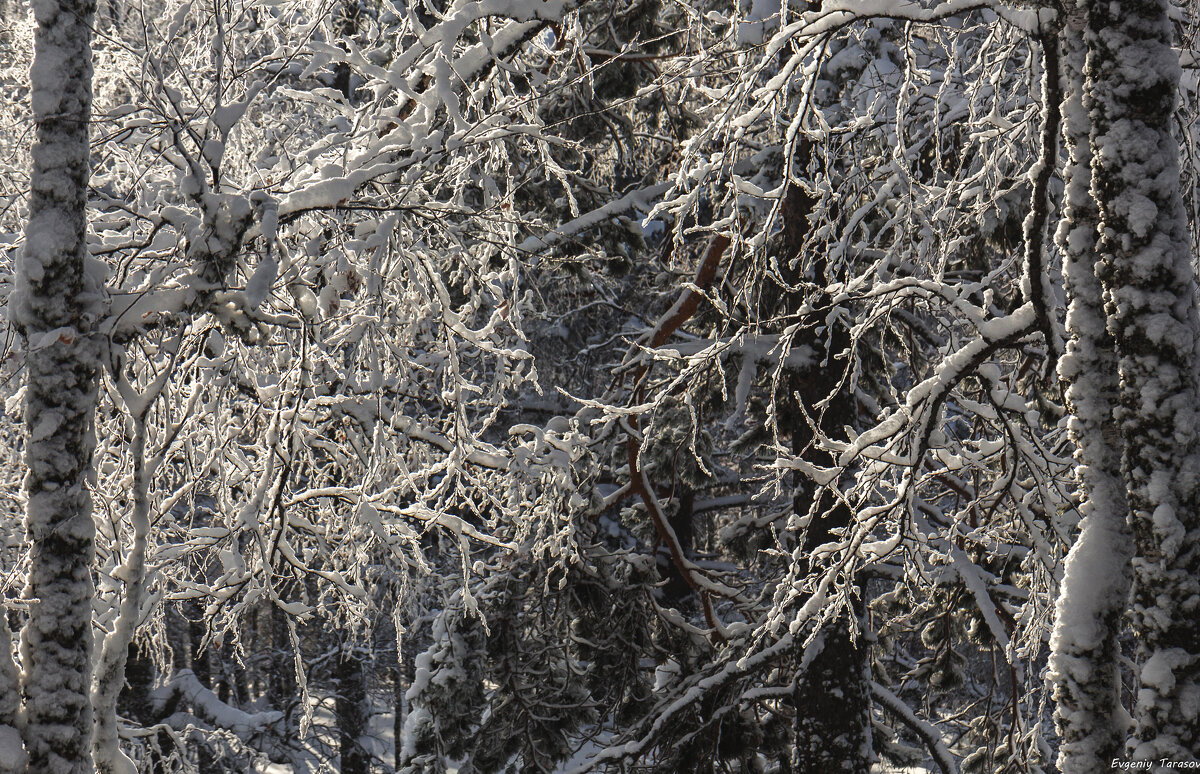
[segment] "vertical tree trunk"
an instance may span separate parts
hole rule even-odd
[[[1193,760],[1200,755],[1200,507],[1200,317],[1188,230],[1180,189],[1179,149],[1170,129],[1181,76],[1177,53],[1172,50],[1167,0],[1088,0],[1085,100],[1092,126],[1092,190],[1099,212],[1098,250],[1108,329],[1114,334],[1120,378],[1119,434],[1123,447],[1122,468],[1134,539],[1132,624],[1139,640],[1141,687],[1137,695],[1132,753],[1138,760]],[[1108,565],[1094,568],[1094,573],[1110,573]]]
[[[90,740],[93,720],[89,703],[94,536],[88,480],[92,467],[99,348],[92,329],[102,309],[100,292],[87,281],[86,199],[89,170],[88,124],[91,112],[91,29],[95,8],[94,0],[48,0],[32,4],[36,23],[34,61],[31,70],[31,99],[37,135],[32,151],[31,191],[24,252],[20,259],[12,310],[29,346],[24,414],[26,426],[26,528],[31,557],[26,596],[31,600],[29,618],[21,635],[22,695],[26,716],[24,736],[30,774],[91,774]]]
[[[791,764],[794,771],[863,774],[870,773],[873,751],[870,718],[870,700],[866,675],[866,654],[861,642],[853,642],[850,633],[851,622],[840,620],[827,625],[810,647],[821,648],[796,682],[793,695],[797,710],[795,725],[795,747]]]
[[[127,659],[133,647],[137,624],[146,590],[146,551],[150,528],[149,474],[145,458],[146,436],[147,432],[144,411],[133,414],[134,436],[131,452],[134,458],[134,506],[131,516],[134,532],[129,552],[121,567],[121,575],[125,584],[125,595],[121,602],[117,619],[111,631],[105,636],[96,665],[91,700],[95,724],[92,742],[92,758],[98,774],[116,774],[133,766],[119,748],[117,707],[126,676]]]
[[[363,739],[368,729],[366,685],[364,675],[364,665],[355,651],[352,643],[344,643],[336,665],[336,707],[341,767],[340,774],[370,774],[370,757],[363,745]]]
[[[793,692],[795,745],[790,766],[797,772],[841,772],[868,774],[873,757],[867,654],[861,642],[856,642],[852,634],[856,622],[847,617],[829,623],[811,647],[820,648],[797,677]],[[841,379],[844,366],[833,357],[846,352],[851,345],[849,331],[842,325],[828,325],[823,315],[807,321],[808,336],[800,340],[815,349],[816,364],[792,375],[788,383],[788,399],[794,403],[790,425],[793,454],[823,467],[832,463],[828,453],[816,448],[813,421],[827,434],[839,434],[842,427],[854,424],[855,396]],[[834,539],[833,531],[850,525],[854,515],[845,503],[807,479],[798,476],[792,509],[799,517],[811,512],[814,516],[804,533],[802,551],[809,557],[815,548]],[[810,230],[809,216],[815,203],[807,192],[794,185],[789,191],[783,208],[784,250],[788,257],[799,255]],[[806,278],[819,284],[825,280],[825,262],[817,259]],[[805,146],[801,153],[812,154],[812,146]],[[803,649],[798,648],[797,661],[803,659]]]
[[[8,614],[4,605],[0,604],[0,754],[0,774],[19,774],[24,770],[25,760],[19,733],[17,729],[20,706],[19,673],[13,658],[13,648],[12,635],[8,622]]]
[[[1115,344],[1106,326],[1101,285],[1096,275],[1096,245],[1098,214],[1090,193],[1092,153],[1089,141],[1089,122],[1083,105],[1084,23],[1079,13],[1070,13],[1062,43],[1065,88],[1062,113],[1069,160],[1063,175],[1066,183],[1064,213],[1057,237],[1065,258],[1064,277],[1068,300],[1067,327],[1070,338],[1059,368],[1060,378],[1069,385],[1066,394],[1072,415],[1070,430],[1076,444],[1083,517],[1081,532],[1067,559],[1052,638],[1051,672],[1060,740],[1058,764],[1062,774],[1086,774],[1108,768],[1112,760],[1123,756],[1128,723],[1120,702],[1121,688],[1119,634],[1130,591],[1132,540],[1127,522],[1128,504],[1121,475],[1121,444],[1108,430],[1120,392]]]
[[[293,716],[298,705],[297,698],[299,691],[296,678],[295,656],[287,626],[286,614],[276,605],[272,603],[268,612],[271,634],[271,673],[268,680],[268,687],[270,692],[269,703],[285,713],[288,730],[293,729]],[[281,597],[287,598],[290,583],[281,588]]]
[[[415,658],[412,654],[413,647],[405,648],[405,631],[399,624],[399,620],[394,620],[395,660],[392,665],[393,683],[393,732],[394,738],[393,765],[397,772],[402,768],[403,731],[407,717],[407,705],[406,694],[415,677]],[[402,604],[398,593],[390,602],[394,605]]]
[[[690,560],[694,557],[695,509],[695,492],[691,487],[678,481],[676,485],[678,491],[676,511],[668,516],[668,521],[675,533],[684,556]],[[659,574],[666,579],[662,591],[663,603],[668,607],[679,607],[692,595],[693,591],[688,581],[671,560],[670,554],[666,546],[661,546],[656,557]]]
[[[351,38],[358,33],[359,21],[362,10],[358,0],[341,0],[334,10],[335,18],[333,24],[334,32],[338,39],[345,38]],[[334,88],[341,92],[348,104],[353,104],[353,96],[352,81],[353,71],[347,62],[339,62],[335,65]],[[343,43],[342,47],[348,51],[350,47]]]
[[[185,619],[187,620],[189,645],[190,666],[200,684],[211,690],[213,686],[212,670],[209,650],[200,651],[205,634],[204,609],[198,602],[187,602]],[[199,772],[215,771],[216,761],[207,739],[200,735],[195,736],[196,757]]]
[[[797,678],[793,693],[795,709],[795,749],[791,763],[793,771],[868,774],[873,757],[867,654],[864,644],[852,637],[856,622],[848,616],[828,623],[810,647],[819,649]],[[813,404],[836,392],[823,414],[822,429],[828,431],[851,423],[854,397],[846,388],[836,383],[841,370],[834,361],[825,367],[817,366],[793,379],[793,394],[801,396],[809,413],[816,411]],[[815,548],[834,539],[833,531],[850,525],[853,514],[844,503],[805,480],[798,485],[793,505],[797,514],[815,513],[802,541],[805,555],[812,555]],[[795,453],[812,462],[826,466],[830,461],[811,445],[813,433],[803,416],[795,417],[792,438]],[[842,352],[849,343],[849,332],[840,327],[833,330],[817,350],[828,346],[833,353]],[[797,660],[803,659],[803,649],[798,649]]]
[[[154,703],[151,696],[157,673],[151,654],[145,647],[135,642],[129,645],[124,673],[124,685],[118,696],[117,708],[121,716],[128,718],[144,728],[150,726],[162,720],[154,711]],[[167,774],[167,759],[173,743],[168,733],[160,731],[155,737],[144,737],[141,771],[151,774]]]

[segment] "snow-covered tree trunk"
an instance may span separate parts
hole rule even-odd
[[[1066,184],[1064,214],[1057,236],[1064,257],[1064,276],[1068,301],[1067,328],[1071,338],[1059,368],[1072,412],[1070,428],[1077,447],[1083,518],[1080,534],[1067,559],[1052,639],[1051,675],[1057,706],[1056,717],[1061,740],[1058,763],[1063,774],[1084,774],[1106,768],[1122,754],[1129,724],[1120,702],[1119,634],[1130,591],[1132,542],[1127,522],[1128,505],[1121,476],[1121,445],[1110,429],[1119,394],[1115,343],[1106,328],[1102,289],[1096,274],[1096,241],[1098,214],[1090,192],[1092,154],[1089,142],[1089,122],[1083,103],[1083,71],[1085,55],[1082,14],[1072,14],[1062,40],[1065,89],[1062,113],[1069,160],[1064,172]]]
[[[1134,539],[1132,625],[1139,639],[1141,670],[1131,751],[1137,759],[1191,759],[1200,754],[1200,486],[1200,318],[1187,223],[1181,197],[1178,145],[1170,130],[1180,79],[1178,56],[1172,49],[1167,0],[1088,0],[1085,100],[1091,122],[1092,190],[1099,213],[1099,276],[1103,287],[1108,328],[1115,339],[1120,378],[1120,402],[1116,415],[1123,451],[1122,463]],[[1111,558],[1099,571],[1112,573]]]
[[[94,533],[88,480],[92,467],[99,348],[92,329],[100,311],[101,293],[87,278],[86,197],[89,172],[88,126],[91,112],[91,28],[95,7],[93,0],[39,0],[32,5],[36,24],[31,100],[36,127],[26,239],[10,309],[27,342],[24,416],[26,427],[26,526],[30,557],[26,595],[31,604],[20,647],[25,718],[24,738],[30,774],[91,774],[90,741],[92,718],[89,700],[93,583],[91,575]]]
[[[132,522],[134,527],[133,540],[128,555],[118,571],[127,588],[113,630],[104,638],[96,666],[91,698],[95,722],[92,744],[92,755],[97,774],[124,774],[133,770],[134,765],[119,749],[117,707],[121,690],[126,682],[127,659],[132,646],[145,593],[147,544],[150,528],[149,480],[152,474],[146,462],[146,429],[145,412],[151,404],[147,401],[143,410],[135,412],[132,419],[134,425],[132,451],[134,461]]]
[[[18,729],[18,717],[20,708],[19,691],[19,673],[13,659],[12,634],[8,624],[7,611],[4,605],[0,603],[0,774],[19,774],[24,768],[25,758]]]

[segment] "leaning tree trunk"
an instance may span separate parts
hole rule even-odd
[[[1136,729],[1129,749],[1138,760],[1192,760],[1200,755],[1200,463],[1200,319],[1188,229],[1180,190],[1179,149],[1170,129],[1181,75],[1177,54],[1172,49],[1167,0],[1087,0],[1085,102],[1091,122],[1092,190],[1099,211],[1099,276],[1104,292],[1107,326],[1115,338],[1120,380],[1118,427],[1123,448],[1122,467],[1134,539],[1132,625],[1138,636],[1141,684],[1135,708]],[[1106,575],[1112,568],[1104,564],[1091,572]]]
[[[1128,726],[1122,706],[1119,635],[1130,589],[1132,540],[1127,523],[1128,504],[1121,475],[1121,447],[1109,431],[1120,392],[1115,344],[1106,327],[1102,289],[1096,275],[1096,244],[1098,213],[1090,192],[1092,151],[1089,142],[1089,124],[1082,102],[1084,54],[1082,15],[1071,12],[1062,39],[1064,135],[1070,157],[1063,174],[1066,183],[1064,213],[1057,237],[1064,256],[1064,280],[1068,299],[1067,328],[1071,338],[1059,367],[1059,376],[1068,386],[1066,394],[1071,410],[1070,430],[1077,447],[1083,518],[1080,533],[1067,559],[1051,643],[1050,677],[1057,706],[1055,715],[1060,737],[1058,764],[1062,774],[1088,774],[1108,768],[1112,760],[1123,756]],[[1095,577],[1095,567],[1105,568],[1104,577]]]
[[[102,309],[100,289],[87,280],[86,197],[89,174],[88,126],[91,110],[91,28],[95,7],[94,0],[49,0],[32,4],[37,25],[31,79],[31,101],[35,124],[28,221],[12,306],[13,318],[27,339],[25,410],[26,530],[31,559],[26,594],[31,604],[20,647],[23,674],[21,687],[26,723],[23,734],[30,774],[89,774],[92,718],[89,700],[94,536],[87,479],[92,469],[99,346],[93,329]]]

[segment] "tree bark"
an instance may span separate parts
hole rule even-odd
[[[271,604],[268,613],[268,617],[271,634],[271,649],[270,654],[271,673],[268,678],[269,704],[284,712],[287,718],[286,726],[290,731],[293,727],[293,717],[299,704],[298,699],[299,689],[296,677],[296,661],[289,632],[285,613],[277,605]],[[280,595],[286,597],[288,588],[293,584],[287,583]]]
[[[1062,42],[1065,89],[1062,112],[1069,159],[1063,174],[1066,185],[1063,217],[1057,236],[1064,258],[1064,282],[1068,300],[1067,329],[1071,339],[1058,368],[1071,412],[1070,431],[1076,445],[1081,497],[1082,529],[1067,559],[1051,643],[1050,677],[1057,706],[1055,716],[1060,738],[1058,764],[1062,774],[1086,774],[1108,768],[1112,760],[1123,756],[1129,720],[1121,704],[1121,686],[1119,634],[1130,591],[1132,539],[1127,522],[1128,505],[1121,473],[1121,444],[1109,431],[1120,390],[1115,342],[1106,327],[1102,288],[1097,277],[1096,235],[1099,215],[1090,194],[1092,153],[1089,141],[1089,124],[1083,104],[1084,22],[1079,13],[1070,13]],[[1096,577],[1095,568],[1104,568],[1104,576]]]
[[[797,676],[793,691],[795,746],[790,764],[796,772],[848,772],[868,774],[873,757],[870,682],[865,647],[852,636],[855,623],[849,616],[828,623],[810,647],[819,649]],[[791,441],[794,455],[823,467],[831,463],[830,455],[816,447],[813,423],[830,436],[839,434],[844,426],[853,424],[856,405],[853,392],[842,382],[843,368],[836,359],[851,347],[850,332],[841,324],[829,325],[822,315],[806,321],[808,336],[798,339],[815,350],[815,364],[792,375],[788,382],[788,400],[791,404]],[[792,510],[798,516],[813,514],[802,541],[802,554],[811,556],[815,548],[834,539],[833,531],[849,526],[854,516],[846,503],[802,476],[797,478]],[[784,252],[789,257],[801,254],[810,228],[808,217],[815,204],[810,194],[794,185],[789,191],[783,209]],[[818,257],[805,278],[820,284],[825,280],[826,262]],[[804,660],[804,648],[797,648],[797,661]],[[802,153],[812,153],[811,145],[802,149]]]
[[[213,689],[213,682],[210,649],[200,650],[206,631],[203,607],[197,602],[186,602],[184,618],[187,622],[189,645],[189,665],[201,685],[209,690]],[[197,766],[200,771],[215,771],[216,759],[208,741],[201,732],[194,735]]]
[[[31,561],[26,590],[31,610],[21,638],[22,692],[26,722],[23,733],[30,774],[92,774],[90,697],[94,536],[88,480],[92,471],[99,345],[92,329],[102,310],[102,292],[87,280],[86,199],[89,170],[88,126],[91,113],[91,31],[95,7],[94,0],[46,0],[33,4],[36,26],[31,98],[37,135],[32,151],[31,189],[24,251],[20,259],[12,313],[27,341],[27,375],[24,411],[26,430],[26,529]]]
[[[405,695],[411,682],[403,679],[405,670],[397,666],[395,670],[395,681],[393,687],[394,694],[393,699],[393,766],[399,772],[403,761],[403,731],[407,717],[407,705]]]
[[[874,756],[871,729],[871,702],[866,647],[852,635],[856,622],[847,616],[828,623],[810,647],[819,649],[796,679],[793,694],[795,710],[795,747],[791,765],[796,772],[848,772],[868,774]],[[797,514],[813,513],[813,518],[804,535],[803,552],[808,557],[819,546],[834,539],[833,531],[850,525],[853,515],[847,505],[805,480],[798,484],[793,506]],[[823,431],[851,423],[854,395],[836,381],[841,372],[832,362],[825,367],[817,366],[792,381],[797,394],[811,413],[816,402],[834,393],[821,420]],[[793,428],[794,453],[817,464],[829,464],[811,444],[813,432],[804,418],[797,415]],[[842,352],[849,343],[849,332],[840,327],[833,330],[824,344],[833,352]],[[804,658],[804,648],[797,648],[797,660]]]
[[[342,648],[336,666],[336,709],[339,738],[341,774],[370,774],[370,757],[362,742],[368,728],[366,685],[362,661],[355,652],[352,643],[345,643]]]
[[[690,560],[694,557],[695,510],[695,493],[692,487],[677,481],[677,509],[666,517],[675,534],[684,557]],[[660,576],[666,579],[662,589],[663,603],[668,607],[678,608],[692,595],[693,591],[687,579],[674,564],[666,547],[662,546],[655,557]]]
[[[118,696],[117,707],[121,716],[128,718],[144,728],[160,722],[163,718],[156,713],[152,696],[157,673],[151,654],[144,646],[134,642],[129,645],[124,671],[124,685]],[[146,737],[142,743],[141,770],[150,774],[167,774],[167,760],[173,743],[169,734],[161,731],[153,737]]]
[[[1120,404],[1115,415],[1123,448],[1122,469],[1134,539],[1132,625],[1138,639],[1141,684],[1135,708],[1136,729],[1129,749],[1137,760],[1195,760],[1200,754],[1200,554],[1200,319],[1188,228],[1180,188],[1179,150],[1171,130],[1180,77],[1178,55],[1173,51],[1166,0],[1087,0],[1085,104],[1091,121],[1092,191],[1099,214],[1099,276],[1104,292],[1107,326],[1114,336],[1120,379]]]

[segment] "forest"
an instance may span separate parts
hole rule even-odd
[[[1178,0],[0,0],[0,774],[1087,774],[1200,768],[1200,4]]]

